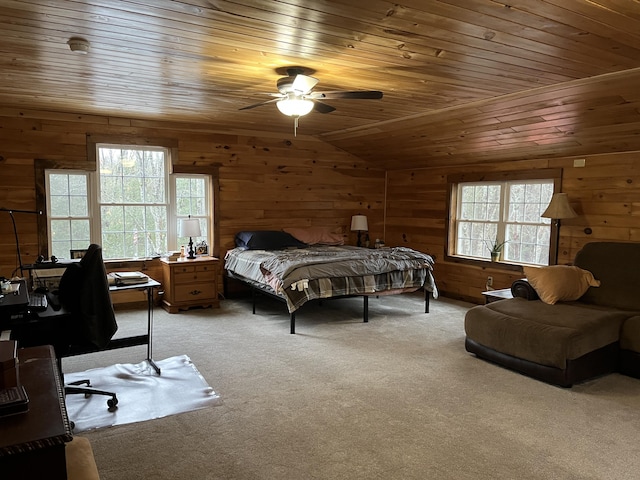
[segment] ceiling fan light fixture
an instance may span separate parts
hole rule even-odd
[[[314,106],[314,101],[292,96],[288,96],[280,100],[276,104],[278,110],[285,115],[294,117],[298,117],[306,115],[311,112]]]

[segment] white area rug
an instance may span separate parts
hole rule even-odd
[[[147,361],[137,364],[117,364],[109,367],[93,369],[83,372],[65,374],[65,382],[70,383],[77,380],[90,379],[92,387],[117,393],[118,407],[113,411],[108,411],[107,402],[108,396],[96,395],[86,398],[81,394],[71,394],[66,396],[66,404],[70,420],[75,423],[74,433],[104,427],[144,421],[221,404],[221,399],[201,375],[188,356],[182,355],[155,362],[161,369],[160,376]]]

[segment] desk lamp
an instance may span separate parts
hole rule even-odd
[[[181,224],[180,232],[180,236],[189,237],[189,244],[188,259],[195,259],[195,253],[193,247],[193,242],[192,237],[197,237],[201,235],[200,223],[198,219],[192,219],[189,214],[189,219],[182,219]]]

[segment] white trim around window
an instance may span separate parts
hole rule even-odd
[[[91,243],[102,244],[105,259],[147,258],[179,249],[178,226],[179,219],[192,215],[200,220],[203,237],[193,240],[211,245],[213,237],[212,198],[212,174],[178,173],[171,174],[170,151],[162,148],[116,145],[109,145],[115,148],[124,148],[129,153],[136,152],[140,154],[138,167],[135,160],[124,166],[122,158],[110,166],[120,169],[118,174],[106,173],[106,165],[102,165],[102,178],[99,164],[96,171],[50,168],[44,168],[45,197],[47,208],[47,230],[48,252],[59,258],[70,258],[70,249],[84,249]],[[153,162],[148,152],[161,152],[164,156],[162,174],[138,175],[135,171],[143,171],[145,161]],[[107,248],[110,241],[116,242],[114,249]],[[100,190],[110,189],[108,195],[101,195]],[[152,229],[145,230],[146,225]]]
[[[448,178],[450,191],[446,257],[448,261],[480,264],[491,261],[490,247],[496,242],[504,243],[498,262],[494,266],[504,267],[526,265],[548,265],[557,251],[555,226],[547,219],[540,216],[547,206],[554,192],[560,189],[561,171],[556,169],[547,169],[524,172],[498,172],[487,174],[473,174],[453,175]]]

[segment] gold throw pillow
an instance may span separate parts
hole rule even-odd
[[[545,267],[535,267],[527,266],[523,267],[524,272],[528,281],[535,290],[542,301],[548,304],[554,304],[559,301],[571,301],[578,300],[591,286],[596,287],[600,286],[600,281],[596,280],[591,272],[575,266],[557,265]]]

